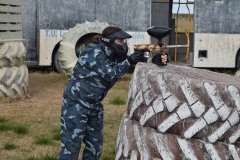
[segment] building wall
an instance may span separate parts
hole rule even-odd
[[[188,27],[188,14],[179,14],[178,16],[178,27],[180,32],[183,31],[187,31]],[[192,33],[194,29],[194,15],[192,14],[190,14],[190,29]],[[176,24],[177,22],[177,14],[173,14],[172,17],[175,21],[176,26],[177,24]]]
[[[76,24],[85,22],[86,21],[91,21],[98,20],[102,22],[108,22],[109,24],[121,27],[128,31],[146,31],[150,27],[151,21],[151,0],[107,0],[67,0],[69,1],[61,0],[23,0],[23,38],[26,39],[27,55],[27,61],[38,61],[38,41],[39,29],[62,29],[67,30],[75,26]]]
[[[194,9],[195,18],[194,16],[195,22],[195,33],[230,33],[228,34],[240,33],[240,17],[239,19],[240,11],[240,5],[239,0],[210,0],[212,1],[206,0],[195,0],[195,11]]]
[[[240,44],[240,21],[239,17],[240,13],[240,5],[239,0],[216,0],[212,1],[205,0],[201,0],[195,1],[195,16],[194,18],[195,22],[194,45],[193,67],[225,68],[236,68],[236,60],[239,56]]]

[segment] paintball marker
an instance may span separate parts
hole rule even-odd
[[[144,56],[147,58],[153,58],[154,55],[151,53],[155,52],[153,51],[160,52],[161,55],[165,55],[168,48],[186,48],[190,46],[186,45],[167,45],[163,43],[162,42],[162,38],[163,38],[170,34],[172,30],[171,28],[160,26],[156,26],[149,28],[147,31],[148,34],[153,37],[157,39],[158,40],[158,44],[146,44],[134,45],[134,51],[144,52]]]

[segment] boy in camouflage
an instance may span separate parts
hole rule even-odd
[[[114,85],[113,84],[127,72],[131,65],[135,65],[137,63],[147,61],[142,52],[136,52],[127,57],[128,47],[124,40],[132,37],[127,33],[118,27],[110,26],[103,30],[102,37],[95,39],[94,43],[84,49],[80,55],[78,60],[73,70],[73,72],[65,88],[62,101],[61,122],[61,150],[58,159],[61,160],[77,160],[78,158],[82,142],[85,143],[82,159],[87,160],[99,160],[101,155],[103,143],[103,106],[101,102],[110,88]],[[162,62],[166,63],[167,59],[166,56],[162,58]]]

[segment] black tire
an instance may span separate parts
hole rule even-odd
[[[236,62],[236,67],[239,71],[240,69],[240,51],[239,51]]]
[[[236,62],[236,66],[237,70],[235,74],[235,77],[240,78],[240,51],[239,49],[236,59],[237,57]]]
[[[64,72],[60,65],[59,58],[59,54],[58,49],[54,54],[53,60],[54,64],[54,70],[59,73],[64,73]]]

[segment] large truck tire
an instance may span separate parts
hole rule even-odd
[[[21,66],[23,64],[24,64],[26,56],[26,50],[22,42],[8,42],[0,44],[0,67],[4,67]]]
[[[9,97],[19,97],[26,96],[27,94],[28,76],[28,69],[26,65],[22,65],[19,67],[15,66],[11,67],[1,67],[0,70],[0,98]]]
[[[118,138],[117,145],[117,149],[116,153],[115,160],[240,160],[240,147],[239,143],[235,144],[225,143],[219,141],[215,143],[209,143],[205,141],[198,139],[185,139],[173,134],[156,132],[153,128],[143,127],[136,122],[138,121],[130,120],[124,116],[120,128],[122,129]]]
[[[53,61],[54,65],[54,70],[59,73],[64,73],[64,72],[60,65],[59,58],[59,50],[55,50],[57,51],[54,53]]]
[[[236,61],[236,67],[239,71],[240,69],[240,48],[237,54]]]
[[[81,24],[77,24],[74,28],[69,29],[68,33],[64,35],[64,36],[61,42],[60,41],[59,56],[59,62],[61,67],[66,74],[66,75],[70,76],[75,65],[77,61],[77,55],[76,51],[79,51],[79,49],[81,46],[82,45],[78,43],[81,38],[86,38],[86,35],[98,34],[101,34],[103,29],[110,25],[109,24],[97,21],[93,21],[93,22],[86,21],[86,22]],[[82,42],[83,45],[86,42]]]
[[[129,89],[128,104],[127,112],[124,116],[121,123],[116,147],[116,160],[125,159],[135,160],[140,159],[148,160],[153,159],[175,160],[182,159],[200,160],[205,159],[240,159],[240,125],[239,121],[240,105],[240,79],[230,76],[205,70],[197,69],[186,66],[175,65],[169,64],[168,66],[160,67],[150,63],[139,63],[136,67],[133,74]]]

